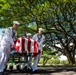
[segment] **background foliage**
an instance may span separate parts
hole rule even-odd
[[[18,20],[21,24],[21,25],[18,30],[18,33],[22,35],[20,35],[18,36],[24,35],[28,32],[31,32],[33,34],[37,33],[39,27],[41,27],[45,29],[44,34],[46,36],[46,40],[44,48],[47,50],[49,49],[51,54],[52,49],[53,50],[57,50],[54,55],[56,55],[56,53],[61,54],[63,54],[67,56],[69,63],[74,64],[75,62],[75,58],[76,42],[76,0],[0,0],[0,26],[1,28],[5,27],[12,26],[12,21],[14,20]],[[49,55],[51,55],[50,53]],[[48,52],[47,53],[48,55]]]

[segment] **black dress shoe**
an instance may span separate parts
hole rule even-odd
[[[27,72],[32,72],[32,70],[33,69],[29,68],[28,67]]]
[[[17,66],[16,64],[16,68],[19,72],[20,71],[20,67],[21,68],[19,64]]]
[[[32,71],[32,73],[38,73],[38,70],[34,70],[36,71]]]
[[[0,75],[4,75],[4,73],[2,72],[0,72]]]
[[[7,69],[7,64],[4,70],[4,73]]]
[[[23,71],[27,72],[27,66],[24,66],[23,69]]]

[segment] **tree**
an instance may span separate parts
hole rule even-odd
[[[48,25],[46,23],[46,27],[48,31],[49,34],[50,32],[50,39],[49,46],[50,46],[61,52],[62,54],[66,55],[70,64],[75,64],[75,57],[76,43],[76,24],[75,26],[76,22],[75,18],[76,20],[76,16],[75,7],[76,9],[75,1],[73,0],[74,1],[69,0],[71,1],[65,0],[67,1],[57,1],[59,2],[53,1],[53,6],[52,4],[49,0],[50,5],[50,9],[52,7],[51,11],[52,9],[52,11],[49,12],[53,14],[50,16],[50,21],[47,22],[49,22]],[[52,25],[53,28],[51,28]]]
[[[74,64],[75,62],[75,57],[76,41],[76,19],[75,21],[76,17],[76,10],[75,12],[76,4],[75,6],[76,2],[75,0],[8,0],[10,1],[6,0],[0,0],[0,9],[1,7],[0,14],[0,27],[6,27],[11,26],[13,20],[17,20],[21,23],[21,27],[19,28],[18,33],[23,33],[24,36],[27,32],[30,32],[37,33],[38,28],[41,27],[45,29],[45,32],[44,33],[46,37],[49,40],[46,40],[46,48],[49,48],[50,46],[50,50],[52,48],[63,54],[67,56],[69,63]],[[36,23],[37,24],[32,24],[32,23]]]

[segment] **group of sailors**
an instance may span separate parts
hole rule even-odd
[[[13,21],[13,23],[12,27],[8,27],[2,35],[1,34],[0,41],[0,75],[3,75],[4,71],[4,70],[6,67],[8,59],[10,56],[11,48],[15,47],[14,46],[14,42],[16,41],[17,37],[17,32],[16,31],[17,29],[20,25],[21,24],[17,21]],[[42,46],[45,39],[45,36],[43,34],[43,30],[44,32],[43,28],[39,28],[38,33],[35,34],[32,38],[32,39],[37,41],[39,46],[40,53],[38,55],[34,56],[34,61],[32,67],[31,65],[27,67],[27,69],[31,69],[33,71],[31,72],[35,72],[38,71],[38,67],[37,66],[39,61],[41,57],[42,51],[42,47],[44,46]],[[31,36],[31,33],[29,33],[25,35],[27,35],[27,37],[29,37]],[[32,59],[31,57],[30,61],[30,63]]]

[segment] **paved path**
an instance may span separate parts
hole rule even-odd
[[[9,70],[5,72],[5,75],[76,75],[76,67],[58,67],[60,66],[55,67],[51,66],[53,67],[39,67],[39,69],[37,73],[31,73],[33,72],[30,73],[21,71],[13,70],[11,73]]]

